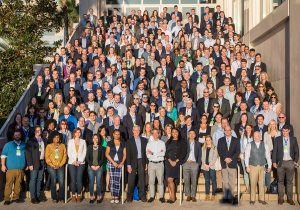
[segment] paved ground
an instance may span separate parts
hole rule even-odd
[[[258,203],[251,207],[248,202],[244,201],[238,206],[234,206],[230,205],[220,204],[216,202],[209,202],[199,201],[196,203],[183,203],[181,207],[177,201],[175,204],[161,204],[157,201],[150,204],[147,203],[135,202],[131,204],[123,204],[125,205],[117,204],[110,204],[108,200],[106,200],[100,204],[89,204],[86,200],[79,204],[72,203],[64,204],[53,204],[52,202],[48,202],[34,205],[28,202],[23,203],[19,204],[14,203],[8,206],[3,206],[3,203],[0,203],[0,209],[11,210],[54,210],[52,209],[75,210],[98,209],[107,210],[111,209],[118,210],[142,210],[140,209],[147,210],[166,210],[170,209],[175,210],[228,210],[232,209],[253,210],[299,210],[300,208],[297,203],[295,207],[285,203],[284,205],[280,206],[275,202],[269,202],[269,205],[263,206]]]

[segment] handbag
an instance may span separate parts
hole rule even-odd
[[[278,182],[279,181],[275,180],[270,184],[269,189],[269,193],[272,194],[278,194]]]

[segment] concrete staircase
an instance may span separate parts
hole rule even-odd
[[[197,193],[196,197],[197,201],[204,201],[205,197],[205,182],[203,174],[201,173],[198,180]],[[250,193],[246,192],[245,193],[246,187],[244,183],[243,175],[240,175],[240,201],[243,202],[250,201]],[[268,201],[277,201],[279,195],[275,194],[265,194],[265,200]],[[222,193],[218,193],[217,195],[216,193],[216,200],[213,202],[217,202],[222,199],[223,195]],[[110,192],[106,192],[104,195],[104,200],[108,200],[112,197],[111,196]],[[178,184],[176,196],[177,200],[179,200],[180,196],[180,187]],[[296,202],[297,199],[296,188],[294,185],[293,189],[294,195],[293,193],[293,198]],[[51,195],[50,191],[45,191],[45,195],[47,199],[51,199]],[[169,199],[169,194],[167,190],[167,188],[165,194],[165,199]],[[89,199],[89,194],[90,193],[86,192],[84,194],[84,198]],[[185,202],[186,198],[186,197],[183,190],[183,202]],[[28,192],[26,197],[28,198],[30,197],[29,192]],[[160,198],[159,197],[157,193],[156,195],[156,199]],[[126,198],[126,193],[124,195],[124,201]],[[147,193],[147,198],[149,198],[149,193]],[[257,196],[256,200],[258,200],[258,193]],[[126,192],[126,191],[126,187],[124,191]],[[68,197],[70,200],[70,195]],[[184,189],[184,187],[181,188]],[[285,199],[286,201],[286,196]]]

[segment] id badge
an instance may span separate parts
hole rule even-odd
[[[21,151],[22,150],[18,149],[16,151],[16,156],[21,156]]]
[[[55,159],[59,159],[59,153],[57,148],[55,151]]]

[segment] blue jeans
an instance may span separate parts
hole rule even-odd
[[[92,198],[94,195],[94,187],[95,177],[96,179],[96,194],[99,198],[101,195],[102,184],[101,181],[103,171],[101,166],[97,171],[95,171],[90,168],[90,165],[88,168],[89,183],[89,187],[90,195]]]
[[[210,194],[210,180],[212,183],[212,195],[215,195],[216,193],[217,184],[216,183],[216,171],[213,169],[209,169],[209,171],[204,171],[205,183],[205,194],[208,195]]]
[[[83,174],[85,167],[85,165],[83,164],[79,166],[77,166],[69,164],[68,166],[70,175],[70,189],[72,193],[72,195],[81,195],[82,189],[82,182]]]
[[[49,174],[51,178],[51,198],[54,200],[63,200],[64,198],[64,167],[58,168],[60,169],[55,169],[49,166],[47,168]],[[59,193],[57,194],[56,184],[58,180],[59,186]]]
[[[40,163],[40,167],[37,169],[30,171],[30,178],[29,187],[31,199],[35,199],[40,198],[41,186],[41,184],[43,180],[44,169],[45,165],[44,160],[41,160]]]
[[[246,172],[245,160],[241,160],[242,165],[243,169],[243,175],[245,184],[248,189],[249,187],[249,183],[250,183],[249,179],[249,175],[247,171]]]

